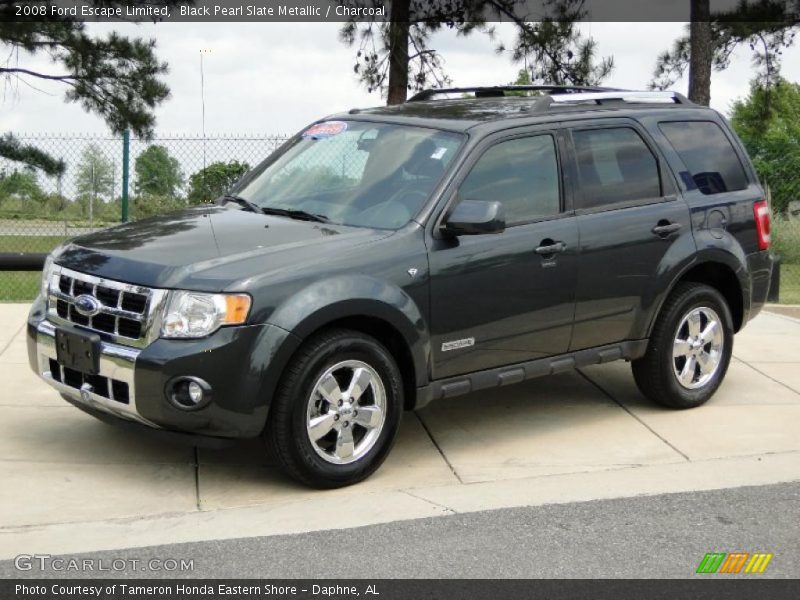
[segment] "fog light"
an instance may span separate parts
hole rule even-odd
[[[199,384],[194,381],[190,381],[188,385],[188,394],[190,399],[195,405],[200,403],[203,398],[203,391]]]
[[[184,376],[173,379],[167,384],[166,391],[166,395],[171,404],[180,409],[185,410],[196,410],[205,406],[211,401],[211,388],[209,384],[200,378]]]

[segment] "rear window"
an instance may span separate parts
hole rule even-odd
[[[659,124],[660,129],[682,160],[688,171],[679,173],[688,189],[697,189],[705,195],[709,195],[745,189],[748,184],[746,173],[731,143],[717,123],[706,121],[683,121],[681,122],[663,122]]]

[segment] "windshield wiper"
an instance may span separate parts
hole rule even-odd
[[[232,202],[237,204],[246,210],[263,214],[281,216],[285,216],[293,219],[326,223],[330,220],[324,215],[310,213],[302,210],[262,207],[240,196],[226,194],[220,197],[218,201],[221,205],[227,202]]]
[[[260,211],[268,215],[285,216],[293,219],[326,223],[331,221],[324,215],[310,213],[306,211],[293,209],[286,209],[266,207],[259,207]]]
[[[232,202],[237,204],[246,210],[253,212],[260,213],[264,212],[262,208],[256,204],[242,197],[234,195],[226,195],[221,196],[218,200],[218,204],[223,204],[226,202]]]

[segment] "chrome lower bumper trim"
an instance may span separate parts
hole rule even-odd
[[[91,385],[84,383],[80,389],[71,386],[56,379],[51,371],[50,360],[56,360],[55,332],[56,328],[51,322],[44,320],[37,327],[36,341],[39,371],[39,376],[53,388],[77,402],[118,417],[138,422],[156,428],[160,427],[141,416],[137,410],[136,403],[134,372],[136,360],[140,354],[140,350],[119,345],[101,342],[101,348],[99,376],[123,382],[128,385],[128,404],[95,393]]]

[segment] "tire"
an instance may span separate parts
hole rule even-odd
[[[637,386],[646,397],[664,406],[680,409],[692,408],[702,405],[716,392],[726,373],[732,353],[734,336],[732,316],[726,301],[716,289],[699,283],[687,282],[678,284],[666,301],[657,319],[644,356],[632,362],[632,370]],[[718,324],[709,329],[712,321]]]
[[[351,330],[331,329],[314,336],[301,346],[284,373],[272,403],[265,433],[268,446],[286,474],[304,484],[317,488],[337,488],[357,483],[370,475],[382,464],[394,443],[402,413],[403,401],[402,379],[395,361],[385,347],[372,337]]]

